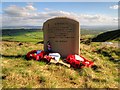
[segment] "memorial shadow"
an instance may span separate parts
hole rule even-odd
[[[19,58],[24,59],[28,61],[29,61],[26,57],[26,55],[8,55],[0,54],[0,57],[11,59],[14,59]],[[57,62],[59,63],[49,62],[45,62],[47,61],[43,59],[43,60],[40,61],[44,62],[49,65],[53,65],[62,66],[68,68],[70,67],[65,64],[61,63]]]
[[[0,54],[0,57],[8,58],[9,59],[20,58],[25,59],[26,57],[26,55],[6,55]]]

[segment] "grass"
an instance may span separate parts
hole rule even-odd
[[[65,67],[64,65],[59,65],[52,63],[47,64],[43,62],[34,61],[34,60],[27,61],[25,58],[26,53],[32,50],[43,50],[43,44],[39,43],[36,43],[43,40],[43,33],[41,32],[38,33],[38,31],[34,32],[29,32],[25,31],[24,33],[16,34],[12,33],[12,36],[8,35],[8,33],[3,35],[3,40],[8,40],[0,42],[2,46],[1,49],[1,53],[2,59],[1,57],[2,63],[1,62],[2,69],[1,78],[3,86],[1,87],[6,88],[118,88],[118,83],[119,85],[120,81],[118,74],[120,73],[118,71],[120,63],[120,52],[117,47],[112,46],[104,45],[103,46],[101,42],[87,44],[87,43],[83,43],[89,39],[87,38],[90,38],[94,36],[92,35],[86,35],[82,36],[81,45],[80,43],[81,51],[81,55],[88,59],[89,60],[93,61],[96,66],[95,66],[91,68],[87,68],[77,69]],[[14,39],[9,39],[12,38]],[[18,41],[20,42],[15,42]]]
[[[77,69],[69,68],[64,66],[52,64],[47,64],[43,62],[40,62],[32,60],[28,61],[24,58],[27,52],[34,49],[39,49],[43,50],[43,44],[39,44],[27,43],[22,42],[23,45],[18,46],[20,42],[11,42],[3,41],[2,44],[2,78],[3,88],[117,88],[118,86],[119,81],[120,81],[118,77],[118,66],[120,63],[118,59],[120,58],[119,54],[120,52],[116,49],[118,48],[110,47],[106,47],[105,49],[101,49],[104,47],[101,47],[100,43],[92,43],[89,45],[88,45],[81,43],[81,55],[85,57],[90,60],[94,61],[96,68],[89,68]],[[111,57],[115,58],[111,60],[110,59]]]

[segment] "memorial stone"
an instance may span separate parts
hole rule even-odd
[[[51,46],[51,51],[54,52],[61,53],[59,54],[63,57],[67,57],[67,55],[72,54],[80,54],[80,28],[79,23],[78,21],[71,18],[63,17],[56,17],[58,18],[53,18],[48,20],[43,24],[44,40],[44,50],[47,51],[47,42],[48,44],[48,41]]]

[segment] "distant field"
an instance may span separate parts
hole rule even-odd
[[[38,29],[3,29],[2,32],[2,40],[9,41],[14,41],[29,42],[38,42],[43,41],[43,31]],[[88,35],[88,38],[90,36],[94,36],[104,31],[102,30],[92,30],[94,31],[90,30],[81,30],[81,33],[80,33],[82,37],[81,38],[86,36],[83,35]]]
[[[10,29],[11,30],[8,29],[4,29],[6,30],[2,30],[2,40],[9,41],[15,41],[28,42],[38,42],[43,40],[43,34],[42,30],[30,29],[12,29],[14,30]]]

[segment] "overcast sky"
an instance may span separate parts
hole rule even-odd
[[[82,25],[118,25],[118,3],[116,2],[31,2],[3,2],[2,5],[2,11],[0,11],[0,19],[2,19],[2,25],[5,26],[41,26],[43,25],[43,21],[44,23],[47,19],[52,18],[58,16],[65,16],[79,20],[81,26]]]

